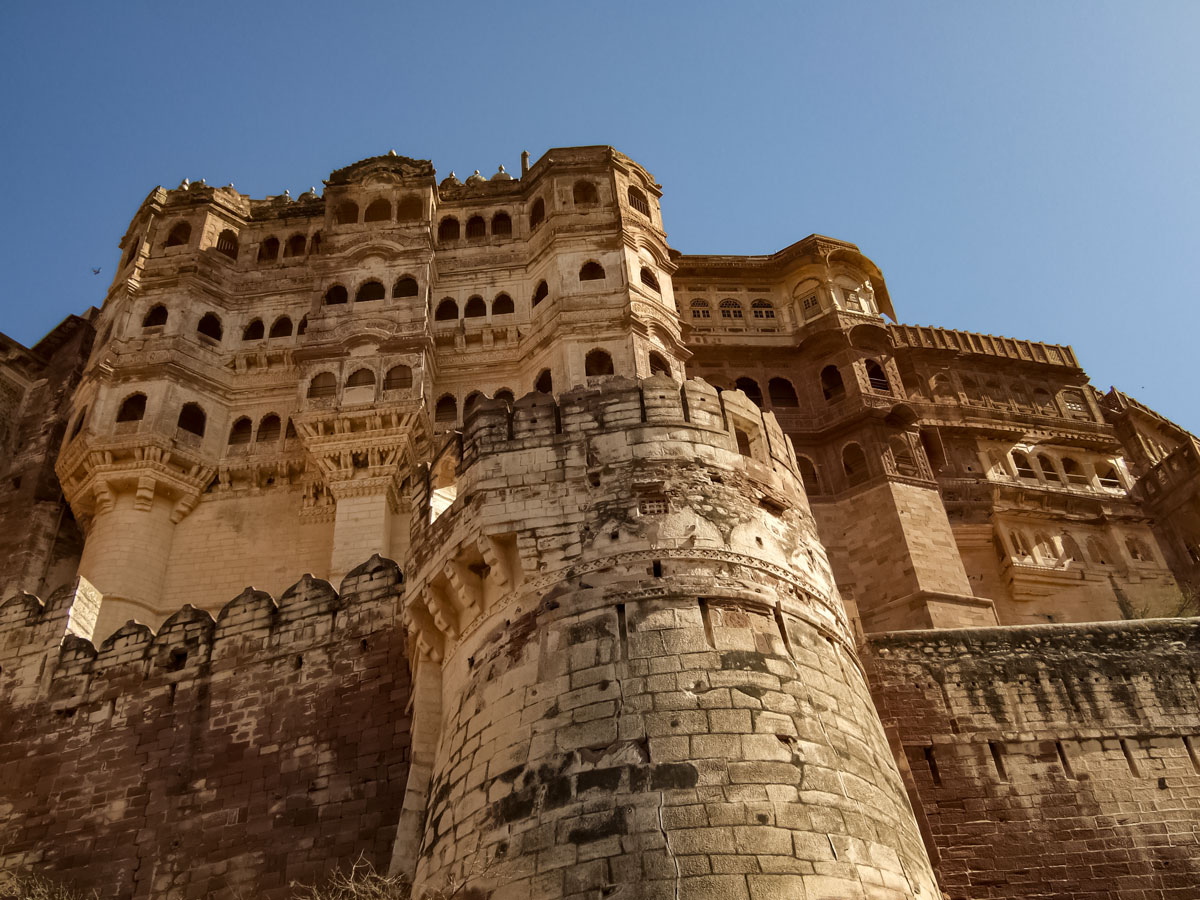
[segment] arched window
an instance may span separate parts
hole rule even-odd
[[[719,306],[721,317],[724,319],[735,319],[740,320],[744,318],[743,308],[739,302],[731,298],[727,298],[720,301]]]
[[[1042,472],[1044,478],[1047,482],[1061,484],[1062,481],[1056,468],[1053,462],[1049,457],[1042,455],[1038,455],[1033,458],[1035,458]]]
[[[337,380],[334,374],[329,372],[321,372],[314,376],[309,385],[307,397],[311,399],[328,398],[336,396],[337,390]]]
[[[582,266],[579,276],[580,281],[586,281],[603,280],[605,277],[605,270],[600,264],[594,261],[589,261]]]
[[[539,375],[534,384],[534,391],[545,394],[552,394],[553,390],[553,383],[550,369],[545,369]]]
[[[1108,489],[1121,489],[1122,485],[1119,476],[1115,467],[1107,463],[1100,463],[1095,466],[1097,478],[1101,487]]]
[[[289,441],[297,438],[297,434],[293,420],[289,418],[284,432],[284,440]]]
[[[453,217],[446,217],[441,220],[438,229],[438,238],[439,242],[446,242],[457,241],[460,237],[460,226],[458,220]]]
[[[798,407],[798,397],[794,387],[789,380],[779,377],[769,379],[768,388],[768,393],[773,407]]]
[[[356,302],[369,302],[383,300],[386,296],[386,290],[384,286],[380,281],[372,280],[364,283],[358,288],[355,299]]]
[[[962,392],[967,402],[976,405],[982,405],[982,400],[980,392],[974,378],[970,376],[961,376],[959,380]]]
[[[469,394],[464,402],[463,408],[464,410],[464,419],[472,413],[480,401],[486,398],[481,392],[476,391]]]
[[[197,333],[218,341],[221,340],[223,332],[222,326],[219,318],[214,313],[206,313],[200,320],[197,327]]]
[[[1029,479],[1036,479],[1036,474],[1027,456],[1022,451],[1012,450],[1011,456],[1017,477]]]
[[[511,405],[515,400],[513,392],[507,389],[501,389],[494,394],[494,399],[503,401]]]
[[[942,402],[954,402],[957,398],[951,382],[947,375],[939,373],[932,378],[931,383],[931,395],[935,401]]]
[[[198,404],[190,402],[183,405],[178,416],[177,425],[182,430],[201,437],[205,434],[206,414]]]
[[[385,199],[376,199],[367,206],[364,216],[364,222],[390,221],[392,216],[391,211],[391,205],[389,201]]]
[[[1113,554],[1106,542],[1098,538],[1094,537],[1089,540],[1087,545],[1089,554],[1093,562],[1102,565],[1113,565],[1116,560],[1115,554]]]
[[[297,328],[297,336],[300,336],[306,334],[308,323],[307,316],[303,316]]]
[[[280,242],[276,237],[272,236],[265,239],[260,245],[257,259],[261,262],[268,261],[272,261],[278,258],[280,247]]]
[[[1013,548],[1013,552],[1016,557],[1023,558],[1031,558],[1032,554],[1029,548],[1029,545],[1024,533],[1016,529],[1012,529],[1009,533],[1009,537]]]
[[[271,327],[269,334],[270,338],[290,337],[294,328],[291,319],[287,316],[283,316],[275,320]]]
[[[869,474],[866,457],[861,447],[856,443],[849,443],[843,449],[842,458],[843,467],[849,486],[855,486],[868,480]]]
[[[439,304],[436,309],[434,317],[436,321],[450,321],[459,319],[459,309],[456,301],[451,298],[444,298]]]
[[[1060,537],[1063,549],[1063,557],[1068,561],[1084,563],[1085,558],[1078,544],[1074,538],[1065,533]]]
[[[598,348],[588,352],[585,357],[585,375],[589,377],[596,376],[605,376],[614,374],[613,360],[609,353]]]
[[[1049,391],[1043,388],[1036,388],[1033,393],[1033,401],[1036,411],[1042,414],[1053,416],[1059,414],[1053,398]]]
[[[388,390],[411,389],[413,381],[411,368],[406,365],[397,365],[390,368],[386,373],[383,385],[384,390]]]
[[[141,421],[145,414],[147,399],[143,393],[135,393],[124,399],[117,413],[116,422]]]
[[[597,187],[593,182],[585,180],[579,180],[574,183],[573,188],[573,201],[575,205],[594,205],[599,203],[599,195]]]
[[[545,204],[543,198],[539,198],[534,201],[529,215],[530,221],[530,230],[534,231],[545,221]]]
[[[415,278],[406,275],[397,280],[394,285],[392,294],[393,298],[398,298],[417,297],[419,294],[419,288],[418,283]]]
[[[539,282],[532,297],[531,305],[535,307],[541,302],[548,297],[548,286],[545,280]]]
[[[443,424],[454,424],[457,420],[457,403],[456,398],[452,395],[447,394],[440,398],[437,402],[435,409],[435,422]]]
[[[865,362],[865,367],[870,387],[874,390],[889,393],[891,392],[891,385],[883,368],[875,359],[867,359]]]
[[[1089,482],[1079,463],[1071,457],[1066,456],[1061,459],[1062,468],[1068,484],[1079,486],[1088,486]]]
[[[237,235],[231,229],[225,229],[219,234],[216,246],[217,251],[232,259],[237,259],[239,248]]]
[[[144,328],[159,327],[166,325],[168,318],[168,311],[164,305],[158,304],[151,308],[144,318],[142,324]]]
[[[297,257],[305,254],[307,240],[305,234],[295,234],[288,238],[284,251],[284,257]]]
[[[375,373],[371,370],[366,368],[361,368],[353,372],[346,382],[346,388],[370,387],[375,385],[376,381]]]
[[[1068,416],[1074,419],[1092,421],[1092,414],[1082,393],[1074,390],[1063,390],[1060,396]]]
[[[805,456],[798,456],[797,460],[803,484],[806,494],[810,495],[817,495],[823,492],[816,467],[812,460]]]
[[[481,296],[476,295],[469,298],[464,307],[464,318],[486,317],[486,304]]]
[[[310,254],[315,255],[320,254],[322,236],[320,231],[314,233],[311,239],[309,250]]]
[[[763,403],[763,397],[761,389],[757,381],[748,377],[739,377],[735,382],[735,388],[741,391],[756,405],[761,407]]]
[[[1059,554],[1051,538],[1041,531],[1034,534],[1034,550],[1037,557],[1045,564],[1054,565],[1059,559]]]
[[[244,445],[251,443],[253,427],[251,419],[244,417],[237,419],[231,428],[228,440],[228,445]]]
[[[900,436],[894,434],[889,440],[889,446],[897,474],[901,476],[915,478],[920,476],[920,471],[911,447],[907,440]]]
[[[357,204],[352,201],[345,201],[337,206],[335,216],[336,224],[342,225],[353,224],[357,224],[358,220],[359,210]]]
[[[348,293],[346,287],[339,285],[333,285],[327,291],[324,298],[325,305],[333,305],[346,304],[348,301]]]
[[[397,203],[397,220],[402,222],[418,220],[424,217],[424,205],[422,199],[419,195],[411,194],[407,194]]]
[[[646,195],[638,188],[632,185],[628,187],[627,194],[629,205],[635,210],[648,217],[650,216],[650,207]]]
[[[166,247],[187,245],[190,241],[191,235],[191,225],[187,222],[178,222],[171,228],[165,243]]]
[[[274,442],[279,440],[281,433],[281,420],[277,415],[271,414],[262,419],[259,424],[256,436],[256,443]]]
[[[485,220],[480,216],[473,216],[467,220],[466,229],[466,238],[469,240],[481,240],[487,237],[487,228]]]
[[[89,408],[84,407],[80,412],[76,418],[70,433],[68,440],[72,440],[79,435],[83,428]]]
[[[666,359],[660,353],[651,350],[648,357],[651,375],[664,375],[670,377],[672,374],[670,366]]]
[[[1150,555],[1150,550],[1137,538],[1126,538],[1126,549],[1129,553],[1129,558],[1134,560],[1139,563],[1152,563],[1154,558]]]
[[[264,323],[259,319],[255,319],[244,328],[242,338],[243,341],[261,340],[264,336]]]
[[[711,313],[709,302],[703,299],[692,299],[690,306],[692,319],[710,319]]]
[[[512,221],[510,215],[506,212],[498,212],[492,217],[491,228],[493,236],[507,237],[512,235]]]
[[[640,271],[640,279],[643,284],[657,293],[661,292],[658,280],[652,270],[647,267],[642,267]]]
[[[824,399],[829,402],[835,402],[844,398],[846,392],[840,371],[836,365],[828,365],[821,370],[820,381]]]
[[[752,457],[752,447],[748,435],[742,429],[734,428],[734,434],[736,443],[739,454],[749,457]]]
[[[769,301],[762,299],[754,299],[751,304],[752,316],[756,319],[774,320],[776,317],[776,312],[773,306]]]
[[[511,314],[515,311],[514,300],[506,293],[500,293],[495,298],[492,305],[492,312],[493,316]]]

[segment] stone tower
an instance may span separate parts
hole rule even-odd
[[[775,421],[740,394],[660,376],[520,400],[513,406],[485,401],[468,418],[454,461],[453,504],[438,514],[432,483],[418,502],[404,620],[414,639],[414,773],[424,773],[425,816],[402,827],[395,851],[398,865],[415,865],[417,893],[455,883],[488,884],[495,900],[578,898],[936,898],[930,865],[864,679],[790,446]]]

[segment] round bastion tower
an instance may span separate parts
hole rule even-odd
[[[461,440],[430,466],[417,499],[404,613],[414,667],[413,767],[393,865],[414,875],[414,896],[452,885],[481,888],[494,900],[717,898],[724,900],[835,900],[939,897],[928,858],[865,682],[798,474],[794,452],[770,413],[764,414],[741,393],[657,376],[638,381],[612,379],[560,395],[530,394],[513,404],[485,401],[467,418]]]

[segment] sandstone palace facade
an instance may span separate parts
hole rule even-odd
[[[37,871],[111,898],[279,898],[359,859],[412,878],[414,895],[506,900],[919,900],[1181,898],[1200,897],[1200,707],[1194,601],[1200,577],[1200,446],[1192,435],[1119,391],[1097,392],[1069,346],[899,323],[883,274],[853,243],[814,235],[767,256],[683,255],[668,245],[655,178],[611,147],[554,148],[519,174],[437,179],[431,163],[388,153],[332,172],[322,191],[257,199],[200,182],[150,192],[122,237],[119,269],[100,307],[68,319],[30,350],[4,338],[0,363],[0,646],[0,870]]]

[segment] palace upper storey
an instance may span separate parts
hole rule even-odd
[[[608,146],[551,149],[519,173],[438,178],[431,163],[388,153],[333,171],[319,191],[257,199],[200,181],[150,191],[120,241],[121,263],[99,309],[69,320],[34,349],[10,347],[3,374],[6,484],[0,490],[0,517],[41,522],[9,539],[10,586],[50,590],[79,570],[124,614],[159,621],[180,604],[235,593],[248,583],[278,591],[303,571],[335,580],[373,551],[403,562],[422,535],[410,498],[428,488],[446,505],[452,503],[457,436],[482,399],[518,403],[620,378],[700,378],[725,391],[735,390],[773,416],[790,442],[844,601],[863,629],[1111,618],[1166,608],[1200,569],[1200,508],[1189,499],[1198,457],[1190,434],[1120,394],[1095,391],[1070,346],[898,323],[883,272],[852,243],[815,234],[762,256],[686,255],[668,246],[658,182],[642,166]]]

